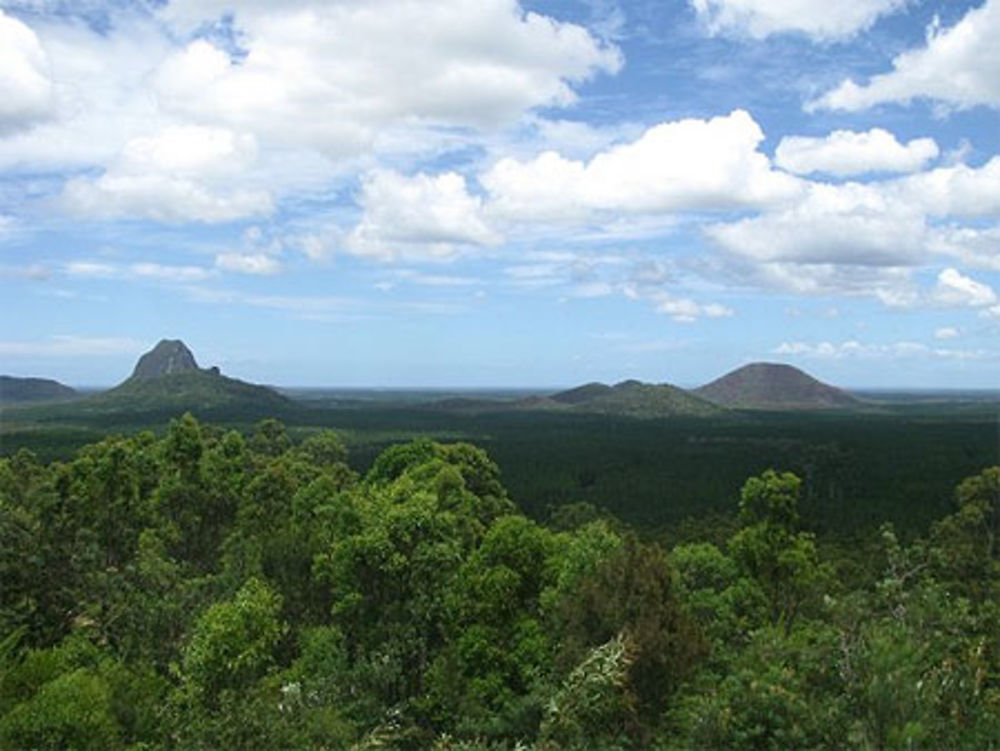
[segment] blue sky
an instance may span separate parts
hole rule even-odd
[[[514,0],[178,0],[167,2],[12,0],[0,4],[0,372],[54,377],[71,384],[112,384],[126,377],[137,356],[161,338],[183,338],[202,363],[247,380],[292,385],[381,386],[551,386],[631,378],[696,386],[751,360],[787,361],[833,383],[853,387],[999,387],[1000,371],[1000,0],[567,0],[519,3]]]

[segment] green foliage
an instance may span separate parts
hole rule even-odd
[[[832,545],[810,531],[822,472],[809,464],[803,476],[769,471],[751,476],[728,516],[707,516],[663,537],[683,541],[669,552],[589,505],[556,512],[549,527],[518,513],[490,456],[470,444],[421,440],[388,449],[362,477],[347,465],[344,443],[330,431],[289,431],[275,420],[261,422],[250,440],[183,415],[163,432],[105,437],[63,463],[44,464],[26,450],[0,460],[0,748],[470,748],[1000,748],[1000,568],[995,540],[1000,469],[988,468],[959,485],[954,504],[924,540],[901,537],[889,526],[876,537]],[[832,448],[814,453],[816,462],[844,456]],[[845,577],[832,578],[831,554]],[[595,455],[593,464],[620,459]]]
[[[730,552],[742,571],[758,583],[767,601],[772,625],[782,625],[786,632],[790,631],[801,611],[819,596],[829,576],[828,566],[820,565],[814,535],[796,531],[798,520],[797,508],[801,483],[793,473],[777,473],[770,469],[760,476],[748,479],[742,490],[740,504],[740,518],[744,526],[729,541]]]
[[[550,700],[539,733],[540,748],[569,749],[600,748],[598,749],[626,748],[630,727],[636,723],[635,710],[628,677],[634,658],[634,649],[628,638],[621,634],[592,650],[586,657],[569,675]]]
[[[279,621],[282,597],[258,579],[251,578],[240,589],[233,600],[214,604],[196,620],[191,638],[184,651],[182,669],[185,682],[200,700],[212,705],[224,689],[239,689],[262,677],[274,664],[276,646],[287,630],[287,626]]]

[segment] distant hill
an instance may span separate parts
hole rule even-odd
[[[593,382],[575,388],[558,393],[549,397],[550,399],[559,403],[570,405],[574,405],[586,403],[595,399],[609,395],[614,391],[613,387],[603,383]]]
[[[723,413],[724,409],[684,390],[668,384],[649,384],[629,379],[613,386],[594,382],[546,396],[533,396],[512,400],[469,399],[457,398],[439,400],[427,406],[433,409],[458,412],[539,411],[596,414],[645,418],[656,418],[682,416],[708,416]]]
[[[733,371],[693,391],[699,395],[718,405],[739,409],[783,410],[796,409],[845,409],[856,408],[862,405],[861,401],[842,390],[819,381],[806,373],[792,366],[774,363],[752,363]]]
[[[151,350],[140,357],[130,378],[114,388],[84,400],[88,408],[111,411],[122,410],[142,411],[181,410],[205,411],[218,409],[239,410],[256,413],[266,413],[287,408],[292,404],[291,400],[268,387],[249,383],[222,375],[217,367],[200,369],[192,353],[180,340],[162,340]]]
[[[722,413],[723,409],[697,396],[669,384],[649,384],[629,379],[613,386],[601,383],[590,383],[542,398],[536,398],[520,401],[515,405],[521,409],[549,410],[646,418],[684,416],[706,416]]]
[[[651,384],[630,380],[605,389],[586,387],[593,394],[591,398],[574,402],[572,406],[573,411],[647,418],[682,416],[708,416],[724,412],[722,408],[690,392],[668,384]],[[576,392],[579,397],[580,388],[550,397],[556,401],[563,401],[568,393]]]
[[[54,380],[42,378],[25,377],[17,377],[2,375],[0,379],[0,402],[5,403],[46,401],[70,399],[78,395],[75,390]]]

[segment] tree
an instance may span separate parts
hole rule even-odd
[[[214,604],[197,619],[190,640],[184,650],[182,672],[186,684],[198,701],[210,707],[215,706],[221,693],[226,690],[241,690],[263,677],[274,664],[274,650],[288,629],[279,619],[282,601],[281,596],[260,579],[251,578],[242,586],[233,599]]]
[[[790,632],[802,607],[818,594],[828,574],[827,567],[820,565],[813,535],[797,531],[798,515],[797,505],[802,482],[793,473],[779,473],[768,469],[761,476],[748,479],[741,492],[740,519],[743,526],[730,540],[728,549],[743,571],[759,583],[767,600],[771,624],[782,626],[786,633]]]

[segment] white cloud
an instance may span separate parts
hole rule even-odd
[[[237,181],[254,161],[257,149],[255,139],[249,135],[239,135],[225,129],[196,126],[171,126],[153,135],[137,137],[129,140],[104,174],[96,178],[79,177],[67,182],[62,202],[70,211],[89,217],[137,217],[169,222],[223,222],[271,212],[273,199],[265,189],[250,187],[228,188],[227,183]]]
[[[363,180],[359,202],[364,211],[363,217],[345,242],[346,248],[354,254],[388,259],[399,257],[418,257],[441,258],[454,255],[462,247],[495,245],[503,239],[486,224],[482,216],[482,200],[468,192],[465,180],[460,174],[449,172],[434,176],[421,174],[410,177],[386,170],[379,170],[368,174]]]
[[[203,267],[186,265],[167,265],[151,262],[140,262],[122,265],[93,261],[73,261],[65,264],[61,269],[67,276],[98,279],[118,279],[129,280],[142,279],[178,283],[187,283],[205,280],[212,275],[212,270]]]
[[[248,253],[229,252],[217,254],[215,261],[217,267],[225,271],[255,275],[271,275],[279,273],[283,270],[282,264],[272,256],[262,253]]]
[[[733,309],[718,303],[700,303],[687,298],[679,298],[661,295],[655,306],[657,311],[671,317],[674,321],[682,323],[691,323],[701,318],[720,318],[731,317],[734,313]]]
[[[187,283],[201,281],[211,276],[211,270],[196,266],[183,266],[167,265],[156,263],[145,262],[133,264],[129,267],[130,273],[135,277],[180,283]]]
[[[1000,0],[987,0],[981,6],[970,10],[954,27],[941,31],[936,26],[929,29],[927,42],[924,47],[902,53],[893,60],[893,72],[873,76],[865,86],[848,80],[813,103],[809,107],[858,111],[886,102],[908,103],[915,98],[930,98],[961,108],[983,105],[1000,108]]]
[[[394,279],[412,284],[433,287],[465,287],[478,284],[480,280],[472,277],[438,274],[430,274],[411,269],[398,269],[392,275]]]
[[[232,177],[255,160],[257,150],[256,139],[250,134],[239,134],[227,129],[190,125],[166,127],[154,135],[134,138],[126,143],[115,167],[122,172],[140,174],[155,172],[187,175]]]
[[[843,130],[834,131],[824,138],[789,136],[782,139],[775,152],[775,165],[794,173],[802,175],[821,172],[841,177],[874,172],[913,172],[923,168],[927,162],[939,156],[939,149],[933,139],[927,138],[914,139],[902,145],[892,133],[880,128],[874,128],[867,132],[861,133]]]
[[[935,234],[933,245],[935,252],[956,257],[966,266],[979,269],[1000,271],[1000,225],[986,228],[953,226],[940,228]]]
[[[133,339],[116,337],[94,337],[71,335],[57,335],[41,341],[0,341],[0,355],[13,357],[24,356],[79,356],[125,354],[137,353],[143,350],[143,343]]]
[[[973,360],[993,360],[999,357],[998,352],[979,349],[975,350],[932,347],[919,342],[901,341],[883,344],[865,343],[855,340],[849,340],[837,343],[826,341],[815,343],[810,343],[799,341],[783,342],[772,350],[773,355],[796,356],[830,360],[856,359],[873,360],[900,360],[932,358],[942,360],[968,361]]]
[[[937,278],[937,283],[932,294],[933,300],[939,304],[949,306],[961,306],[982,307],[994,305],[998,302],[998,297],[991,287],[962,274],[954,268],[948,268],[940,272]]]
[[[744,263],[743,273],[758,284],[808,294],[870,294],[890,306],[910,306],[926,300],[915,290],[910,277],[913,271],[938,256],[950,256],[973,268],[1000,270],[1000,228],[980,226],[982,218],[1000,215],[1000,157],[977,168],[959,164],[890,180],[833,184],[809,181],[799,201],[739,220],[706,226],[705,233],[717,246]],[[964,218],[976,220],[976,226],[963,226],[953,221]]]
[[[800,189],[800,180],[772,169],[768,158],[757,149],[764,136],[759,126],[747,112],[738,109],[727,116],[707,120],[689,119],[661,124],[647,130],[639,139],[604,150],[585,163],[565,158],[554,152],[545,152],[529,163],[503,158],[479,179],[490,194],[490,210],[499,216],[513,220],[581,220],[593,211],[653,213],[689,210],[711,210],[763,206],[795,197]]]
[[[940,327],[935,330],[934,335],[935,339],[944,340],[954,339],[961,336],[961,331],[955,327],[947,326],[949,327]]]
[[[712,34],[724,33],[749,36],[758,39],[781,32],[800,32],[824,41],[848,38],[870,27],[879,18],[902,8],[909,0],[842,0],[832,3],[821,0],[688,0]]]
[[[901,200],[918,207],[927,213],[936,216],[966,216],[973,217],[987,215],[1000,216],[1000,157],[995,157],[980,167],[972,167],[962,164],[940,168],[909,176],[886,184],[887,189],[895,192]]]
[[[430,4],[403,0],[381,0],[375,3],[261,2],[245,4],[186,2],[172,3],[162,10],[163,17],[195,27],[197,22],[232,9],[246,55],[238,62],[206,40],[197,40],[165,61],[156,78],[156,91],[168,111],[232,124],[279,142],[306,144],[336,156],[351,155],[373,143],[380,130],[394,125],[420,122],[489,128],[511,121],[534,106],[566,106],[576,99],[570,84],[588,79],[600,71],[614,72],[621,66],[620,52],[599,42],[582,27],[521,10],[516,0],[438,0]]]
[[[94,32],[85,24],[61,16],[38,18],[33,27],[47,58],[47,74],[52,82],[51,101],[45,118],[37,121],[33,127],[8,134],[0,140],[0,169],[31,171],[103,166],[116,156],[129,139],[164,126],[164,119],[149,91],[148,76],[172,45],[160,28],[145,19],[126,14],[115,18],[115,24],[105,33]]]
[[[777,290],[803,296],[850,297],[872,297],[888,307],[904,308],[916,305],[920,300],[920,293],[912,278],[913,270],[903,267],[884,267],[829,263],[821,264],[769,262],[751,264],[737,264],[735,282],[769,290]]]
[[[49,73],[49,63],[43,47],[34,31],[18,19],[6,14],[0,8],[0,135],[26,128],[51,116],[53,104],[53,88]]]
[[[432,3],[392,0],[369,3],[289,2],[206,2],[171,2],[150,15],[148,9],[122,4],[98,9],[111,21],[99,32],[72,15],[75,8],[29,3],[33,29],[6,15],[0,17],[0,132],[16,121],[37,123],[0,139],[0,170],[87,170],[66,186],[61,207],[88,218],[132,217],[168,222],[222,222],[270,213],[278,200],[305,191],[321,191],[382,158],[425,156],[446,143],[482,141],[537,107],[562,107],[575,102],[574,87],[600,73],[617,71],[623,62],[619,50],[579,26],[522,10],[517,0],[436,0]],[[239,49],[206,31],[228,14]],[[33,71],[51,76],[51,109],[28,106],[44,87]]]
[[[912,265],[922,261],[926,253],[927,229],[923,212],[904,201],[894,199],[877,185],[853,183],[838,185],[810,183],[803,199],[791,207],[730,223],[706,227],[707,234],[721,247],[734,254],[759,261],[822,264],[826,263],[865,266],[891,266]]]
[[[77,178],[66,183],[62,204],[71,212],[90,218],[102,218],[135,217],[170,223],[194,221],[209,223],[225,222],[268,213],[274,208],[271,198],[266,191],[238,189],[226,194],[217,194],[194,180],[152,174],[143,176],[108,173],[95,180]]]

